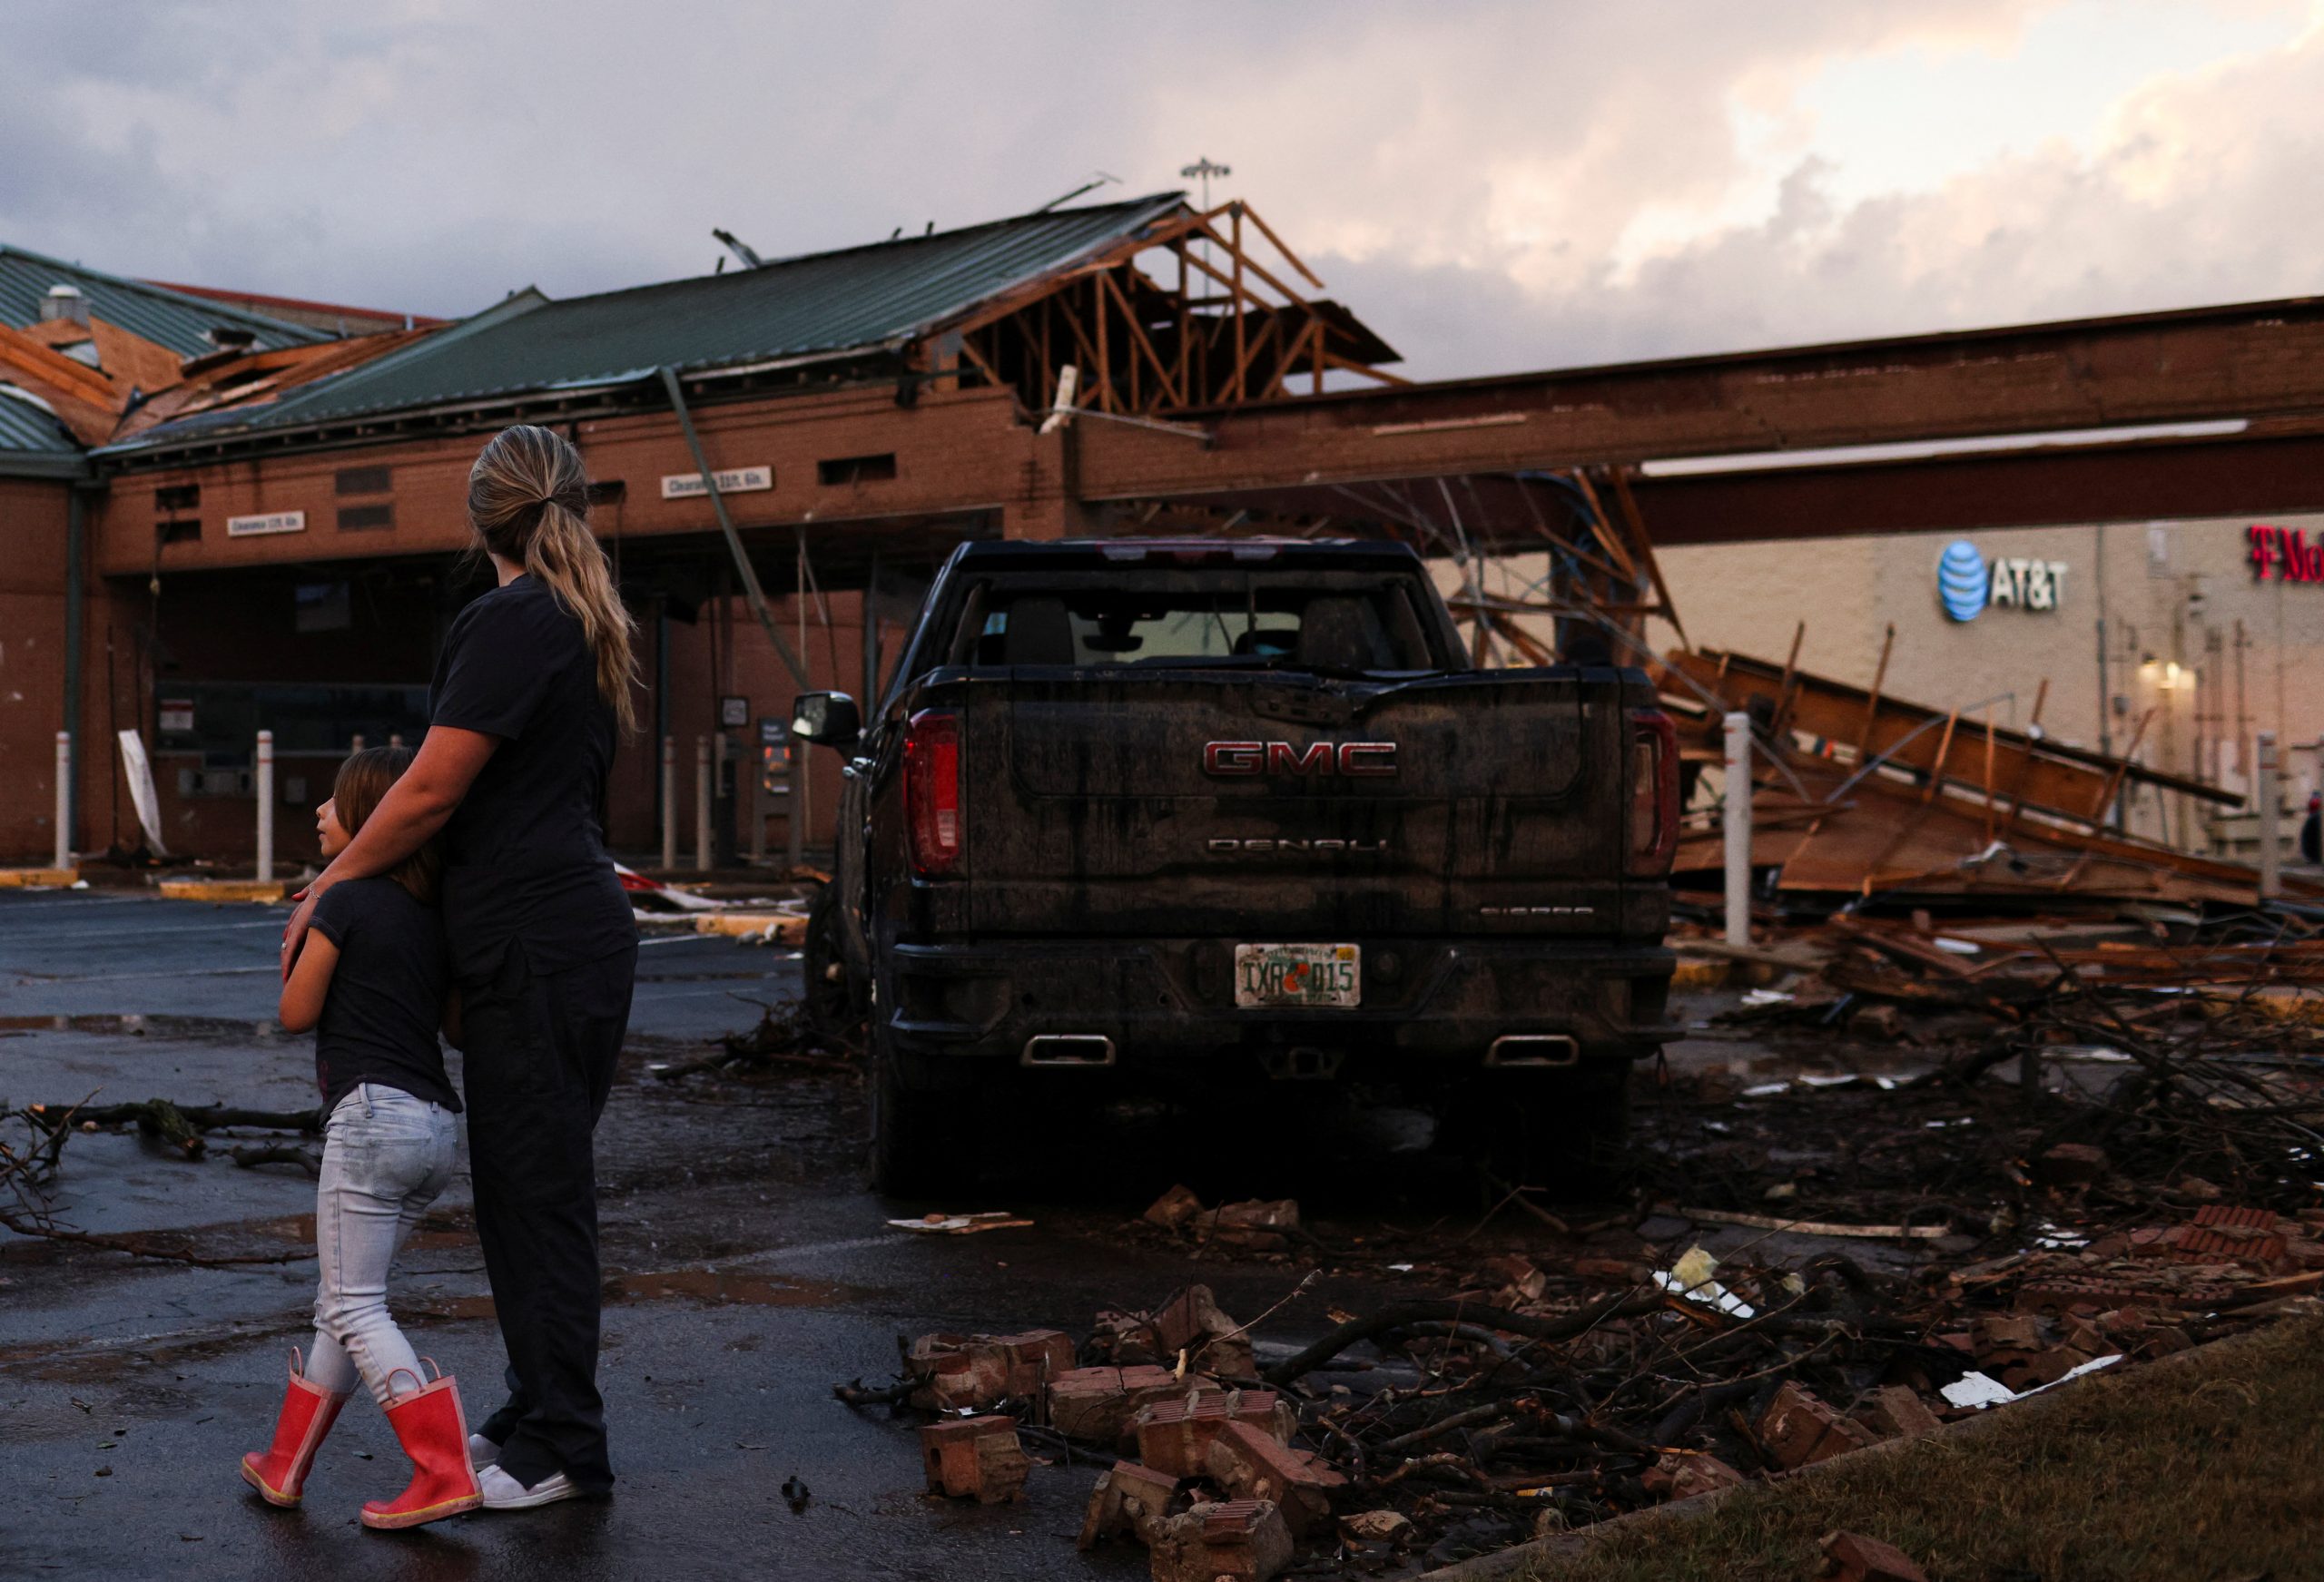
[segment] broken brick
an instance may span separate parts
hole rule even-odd
[[[1051,1328],[992,1337],[993,1342],[1002,1347],[1009,1359],[1008,1395],[1021,1398],[1038,1397],[1049,1380],[1074,1369],[1076,1360],[1073,1341],[1062,1331]]]
[[[1211,1290],[1204,1284],[1190,1285],[1153,1315],[1153,1334],[1166,1361],[1185,1351],[1189,1366],[1212,1374],[1239,1378],[1254,1376],[1256,1369],[1251,1341],[1242,1327],[1217,1307]]]
[[[1233,1498],[1275,1501],[1294,1538],[1305,1537],[1329,1520],[1331,1490],[1346,1486],[1346,1479],[1314,1454],[1280,1443],[1268,1432],[1246,1421],[1229,1420],[1213,1434],[1204,1452],[1203,1470]]]
[[[1290,1534],[1277,1508],[1268,1500],[1235,1500],[1200,1505],[1157,1526],[1151,1547],[1151,1577],[1157,1582],[1266,1582],[1289,1564],[1294,1548]]]
[[[1147,1209],[1141,1217],[1147,1223],[1173,1232],[1182,1229],[1202,1212],[1202,1204],[1196,1194],[1182,1184],[1175,1184]]]
[[[2040,1179],[2053,1184],[2082,1184],[2096,1181],[2107,1172],[2111,1163],[2103,1149],[2086,1144],[2062,1143],[2045,1151],[2035,1163],[2035,1173]]]
[[[1007,1396],[1011,1362],[1006,1351],[984,1338],[939,1332],[920,1337],[904,1356],[905,1370],[920,1382],[911,1402],[926,1410],[980,1410],[998,1403]]]
[[[1197,1390],[1182,1398],[1155,1402],[1139,1409],[1131,1421],[1141,1462],[1176,1477],[1201,1476],[1206,1470],[1205,1458],[1210,1441],[1228,1421],[1243,1420],[1280,1440],[1288,1438],[1276,1392],[1265,1390],[1231,1391]]]
[[[1546,1291],[1547,1276],[1529,1259],[1516,1253],[1486,1258],[1482,1266],[1485,1272],[1494,1277],[1507,1292],[1513,1292],[1519,1303],[1539,1301]]]
[[[1299,1205],[1295,1199],[1277,1200],[1254,1200],[1227,1204],[1200,1218],[1199,1223],[1212,1239],[1256,1250],[1276,1250],[1287,1245],[1289,1238],[1285,1233],[1300,1229]]]
[[[1074,1348],[1070,1338],[1058,1330],[1038,1330],[1012,1335],[928,1334],[916,1340],[904,1357],[906,1370],[920,1382],[911,1402],[924,1410],[982,1411],[1011,1397],[1038,1398],[1047,1380],[1074,1368]]]
[[[1167,1518],[1168,1506],[1177,1489],[1179,1480],[1135,1462],[1123,1461],[1099,1476],[1092,1493],[1077,1546],[1085,1551],[1109,1538],[1128,1532],[1142,1543],[1151,1544],[1155,1529]]]
[[[1721,1459],[1707,1454],[1683,1454],[1667,1451],[1640,1478],[1648,1492],[1675,1502],[1747,1482],[1745,1475]]]
[[[1140,1406],[1184,1393],[1186,1385],[1167,1370],[1151,1364],[1123,1367],[1104,1366],[1073,1370],[1056,1375],[1049,1382],[1047,1400],[1049,1424],[1070,1439],[1109,1444],[1119,1441]]]
[[[1413,1535],[1410,1518],[1393,1509],[1379,1508],[1341,1517],[1338,1525],[1342,1539],[1350,1545],[1378,1544],[1394,1547],[1408,1543]]]
[[[1827,1557],[1824,1574],[1837,1582],[1929,1582],[1922,1568],[1900,1551],[1882,1541],[1843,1529],[1826,1534],[1818,1542]]]
[[[954,1498],[974,1498],[981,1504],[996,1504],[1019,1498],[1029,1470],[1029,1461],[1021,1449],[1014,1420],[1001,1415],[942,1420],[921,1427],[920,1433],[929,1490]]]
[[[1787,1381],[1781,1386],[1758,1421],[1757,1438],[1772,1460],[1787,1471],[1872,1444],[1872,1435],[1860,1425],[1841,1416],[1807,1389]]]
[[[1887,1438],[1916,1438],[1935,1431],[1941,1425],[1940,1420],[1914,1390],[1899,1384],[1876,1389],[1865,1401],[1859,1416],[1876,1432]]]

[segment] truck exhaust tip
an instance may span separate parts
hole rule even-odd
[[[1578,1041],[1568,1035],[1526,1034],[1502,1036],[1492,1042],[1484,1063],[1491,1067],[1559,1067],[1574,1066],[1581,1056]]]
[[[1021,1066],[1066,1066],[1103,1067],[1116,1065],[1116,1047],[1110,1037],[1099,1035],[1042,1035],[1028,1039],[1020,1056]]]

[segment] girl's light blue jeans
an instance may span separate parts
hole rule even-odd
[[[316,1235],[321,1278],[314,1312],[317,1328],[305,1374],[317,1388],[340,1393],[351,1391],[359,1376],[382,1407],[415,1386],[409,1381],[391,1389],[390,1377],[399,1369],[419,1377],[419,1361],[389,1314],[386,1299],[389,1272],[395,1256],[454,1173],[458,1118],[444,1106],[383,1085],[363,1084],[348,1093],[329,1117],[318,1187]]]

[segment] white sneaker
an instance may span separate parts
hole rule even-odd
[[[528,1489],[496,1465],[483,1469],[478,1475],[484,1509],[516,1509],[527,1508],[579,1496],[582,1491],[571,1483],[566,1473],[558,1472]]]
[[[502,1447],[481,1434],[470,1433],[468,1442],[468,1454],[472,1469],[479,1472],[497,1464]]]

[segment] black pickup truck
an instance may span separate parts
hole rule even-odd
[[[976,1099],[1027,1086],[1086,1096],[1091,1113],[1125,1089],[1220,1100],[1238,1082],[1334,1081],[1427,1106],[1510,1169],[1549,1173],[1620,1140],[1631,1063],[1677,1033],[1663,1023],[1672,958],[1664,946],[1679,767],[1670,728],[1643,673],[1600,663],[1509,671],[1473,667],[1420,557],[1392,543],[1129,540],[964,544],[940,571],[872,721],[845,693],[806,693],[794,705],[795,733],[848,755],[833,879],[811,926],[805,962],[812,1004],[869,1016],[872,1178],[881,1190],[911,1194],[973,1171]]]

